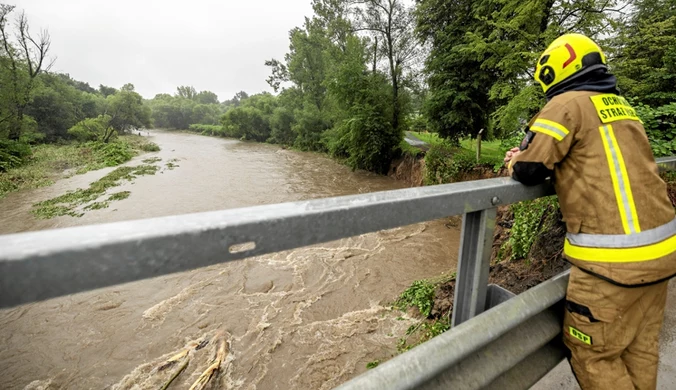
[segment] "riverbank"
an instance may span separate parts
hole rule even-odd
[[[481,157],[477,160],[476,155],[476,140],[465,139],[460,142],[460,146],[452,146],[446,141],[431,133],[424,133],[407,131],[405,137],[394,152],[388,168],[384,173],[411,186],[419,186],[481,179],[503,174],[502,161],[504,153],[500,141],[483,141]],[[191,125],[191,129],[181,130],[167,130],[173,132],[182,132],[227,139],[234,139],[224,136],[219,126],[207,125]],[[349,165],[347,159],[332,154],[327,151],[313,151],[309,152],[286,145],[280,145],[280,147],[307,153],[316,153],[330,157],[342,164]],[[256,142],[248,139],[243,142]]]
[[[116,166],[128,161],[136,155],[147,152],[160,150],[157,145],[138,135],[124,135],[106,144],[95,142],[80,143],[74,142],[58,144],[42,144],[31,146],[32,154],[25,163],[18,167],[10,169],[6,172],[0,172],[0,199],[12,192],[49,186],[59,179],[108,167]]]
[[[417,321],[390,308],[391,299],[416,280],[434,277],[455,266],[460,228],[446,225],[442,219],[281,252],[54,299],[0,311],[0,388],[43,388],[47,389],[72,388],[158,389],[166,382],[167,370],[158,373],[156,369],[194,343],[210,342],[202,350],[192,351],[189,365],[172,386],[187,389],[205,369],[214,346],[211,340],[223,329],[229,346],[226,368],[217,378],[220,388],[290,388],[329,389],[365,371],[369,361],[396,353],[397,336]],[[54,185],[11,193],[0,201],[0,233],[59,228],[278,203],[406,188],[406,184],[388,177],[354,170],[318,153],[297,152],[272,145],[152,130],[148,139],[160,145],[162,151],[134,158],[120,167],[135,166],[150,158],[160,158],[162,166],[175,158],[177,167],[123,182],[113,191],[130,193],[127,198],[110,203],[110,207],[88,211],[82,217],[60,216],[46,220],[36,218],[30,213],[33,204],[85,188],[119,168],[106,168],[58,180]]]

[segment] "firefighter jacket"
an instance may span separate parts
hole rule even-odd
[[[646,285],[670,278],[676,274],[676,222],[674,209],[668,197],[666,183],[661,179],[642,123],[626,100],[615,94],[584,91],[569,91],[553,97],[530,122],[526,137],[520,146],[521,152],[510,161],[509,170],[513,178],[527,185],[537,184],[552,175],[567,230],[564,251],[565,258],[579,268],[616,284],[627,286]]]

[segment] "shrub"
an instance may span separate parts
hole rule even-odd
[[[334,153],[344,150],[349,154],[347,161],[352,169],[364,169],[380,173],[385,173],[393,155],[393,152],[401,140],[401,136],[398,132],[385,117],[383,110],[379,107],[365,104],[353,108],[353,116],[345,121],[339,126],[340,140],[341,145],[334,149]]]
[[[408,123],[410,131],[420,132],[424,132],[428,130],[429,126],[427,119],[424,115],[417,114],[412,116],[408,118]]]
[[[273,115],[270,119],[271,134],[269,142],[287,145],[293,145],[297,134],[291,129],[294,121],[293,111],[285,107],[278,107],[273,111]]]
[[[29,145],[21,142],[6,140],[0,140],[0,172],[6,171],[12,168],[20,166],[28,156],[32,153]]]
[[[139,147],[142,151],[149,152],[156,152],[161,150],[161,148],[156,144],[152,142],[145,142],[147,143],[142,143]]]
[[[223,136],[223,127],[219,125],[196,124],[189,125],[189,130],[200,133],[203,135],[215,136],[218,135]]]
[[[79,141],[83,142],[92,141],[98,141],[106,143],[116,137],[117,133],[110,125],[111,117],[107,115],[100,115],[96,118],[88,118],[79,122],[68,130],[68,133],[74,137]]]
[[[130,160],[135,154],[129,144],[120,142],[108,143],[95,142],[88,144],[95,152],[96,161],[105,166],[112,167],[121,164]]]
[[[426,184],[431,184],[448,183],[457,181],[462,172],[467,172],[477,165],[475,154],[470,151],[468,151],[453,147],[446,143],[438,145],[433,145],[427,153],[425,157],[425,168],[426,166],[425,180]]]
[[[654,109],[649,106],[642,104],[638,104],[635,108],[638,115],[642,120],[655,157],[660,157],[674,155],[676,154],[676,103],[671,103]]]
[[[413,282],[413,284],[403,292],[393,306],[403,311],[409,307],[416,307],[424,317],[428,317],[433,309],[436,285],[426,280],[418,280]]]
[[[511,248],[511,259],[527,258],[531,248],[537,237],[552,226],[556,221],[558,217],[559,204],[557,196],[549,196],[551,197],[540,198],[530,201],[526,201],[513,204],[510,207],[514,215],[514,221],[510,233],[508,243]]]

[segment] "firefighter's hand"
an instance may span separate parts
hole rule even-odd
[[[516,147],[515,147],[507,151],[505,156],[504,161],[506,165],[515,157],[520,153],[520,148]]]

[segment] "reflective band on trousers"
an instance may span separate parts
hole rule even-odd
[[[676,234],[667,240],[654,244],[640,247],[622,248],[592,248],[576,246],[572,245],[568,239],[565,240],[564,247],[564,253],[567,258],[585,261],[615,263],[640,262],[659,259],[676,252]]]
[[[622,223],[626,234],[633,234],[641,231],[635,206],[628,175],[621,151],[611,125],[607,124],[600,127],[601,136],[610,170],[611,177]]]
[[[567,239],[571,245],[582,247],[611,248],[627,248],[644,246],[658,243],[667,239],[676,234],[676,218],[670,222],[653,229],[643,231],[639,233],[627,235],[625,234],[607,235],[601,234],[575,234],[567,233]]]

